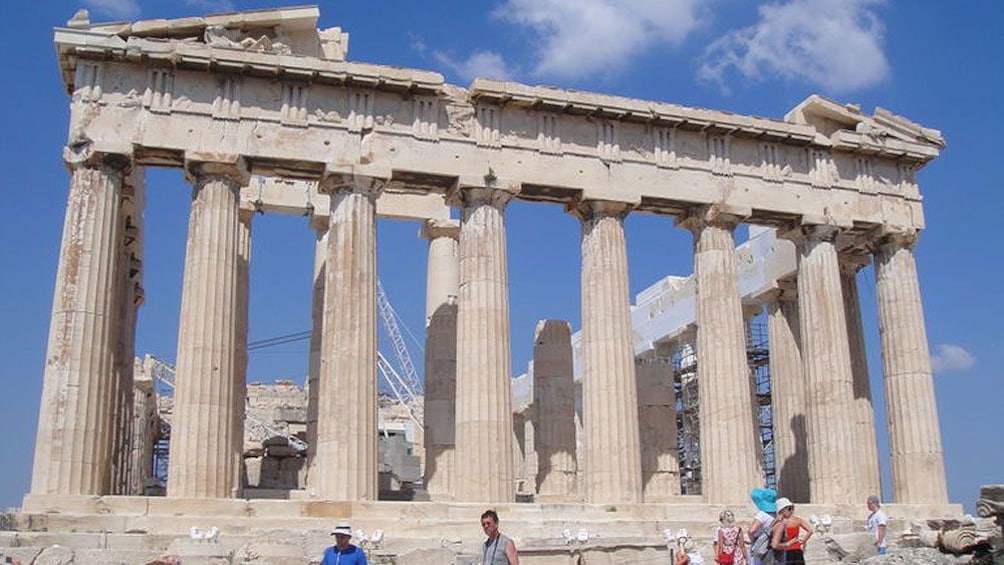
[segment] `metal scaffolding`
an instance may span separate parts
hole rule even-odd
[[[698,495],[702,494],[701,485],[699,387],[698,370],[695,341],[682,341],[669,359],[673,369],[674,388],[676,395],[678,440],[678,456],[680,472],[681,494]],[[773,442],[770,375],[768,334],[765,319],[758,315],[747,324],[747,357],[749,369],[751,394],[754,399],[754,415],[760,446],[761,460],[765,486],[776,488],[776,467]]]

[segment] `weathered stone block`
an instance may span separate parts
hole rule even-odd
[[[397,565],[447,565],[456,563],[456,555],[448,549],[444,548],[437,548],[435,549],[421,549],[409,551],[398,555],[395,561]]]

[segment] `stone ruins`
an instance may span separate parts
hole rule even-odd
[[[874,416],[865,359],[855,273],[873,262],[890,437],[893,504],[886,505],[898,533],[914,521],[962,514],[947,496],[943,455],[914,249],[925,218],[916,173],[945,147],[941,133],[880,108],[868,113],[813,95],[777,119],[484,79],[461,89],[434,72],[347,61],[348,35],[337,27],[318,31],[316,6],[98,25],[81,12],[53,35],[71,112],[64,158],[71,175],[50,328],[31,488],[13,521],[24,546],[40,532],[104,536],[104,547],[139,549],[127,536],[145,534],[143,549],[188,552],[186,562],[297,563],[319,558],[334,520],[345,517],[362,530],[387,532],[368,547],[396,563],[471,563],[481,536],[476,517],[488,505],[499,509],[505,531],[519,539],[528,563],[664,562],[676,528],[691,527],[705,552],[716,515],[727,504],[749,519],[749,490],[766,482],[745,336],[751,315],[767,308],[776,484],[808,514],[832,515],[834,531],[860,531],[866,495],[880,492]],[[316,247],[308,396],[302,423],[307,452],[299,488],[282,501],[249,497],[244,458],[248,291],[254,213],[311,215]],[[430,502],[378,502],[376,217],[420,219],[428,246],[423,480]],[[150,463],[134,451],[134,342],[137,309],[143,305],[143,213],[144,168],[182,167],[192,185],[165,496],[142,496],[142,478]],[[541,322],[535,338],[531,412],[513,413],[505,211],[512,199],[562,206],[581,221],[582,328],[575,335],[564,321]],[[623,220],[631,213],[670,216],[694,237],[694,276],[666,281],[631,307]],[[694,379],[699,374],[699,491],[681,489],[672,366],[658,362],[678,354],[686,340]],[[516,502],[523,418],[532,420],[536,470],[528,488],[534,503]],[[734,230],[742,223],[770,229],[770,244],[757,256],[734,248]],[[214,528],[214,544],[188,540],[193,526]]]

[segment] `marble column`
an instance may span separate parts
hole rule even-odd
[[[432,500],[448,500],[453,497],[452,480],[454,469],[456,389],[457,353],[457,302],[459,290],[459,245],[460,223],[455,220],[426,220],[420,234],[429,242],[427,263],[424,410],[424,433],[425,457],[424,484]]]
[[[577,471],[573,361],[570,326],[567,322],[558,320],[542,320],[536,325],[533,354],[533,382],[534,438],[537,457],[536,500],[540,502],[570,502],[576,499],[577,490],[576,475]]]
[[[583,468],[583,493],[589,503],[642,502],[641,465],[637,388],[634,357],[624,219],[629,211],[627,204],[602,201],[584,201],[574,210],[581,220],[582,368],[584,439],[585,454],[580,463]]]
[[[764,484],[760,463],[759,440],[752,411],[750,376],[746,355],[746,338],[736,270],[733,232],[742,217],[707,208],[695,211],[679,223],[694,233],[694,271],[697,282],[697,368],[699,383],[702,491],[706,502],[714,504],[734,504],[747,502],[750,489]]]
[[[460,277],[457,318],[456,427],[453,482],[456,499],[465,502],[512,502],[515,494],[513,452],[510,331],[505,219],[505,206],[512,197],[510,191],[486,187],[461,187],[458,196],[462,212],[460,239]]]
[[[100,495],[109,493],[111,475],[113,411],[113,377],[116,358],[117,282],[115,278],[120,260],[121,224],[119,217],[123,180],[130,167],[130,157],[123,155],[101,155],[79,161],[67,150],[67,162],[72,172],[63,229],[47,347],[31,486],[31,494]]]
[[[777,485],[777,491],[797,503],[810,503],[807,424],[808,398],[804,378],[800,345],[799,311],[795,281],[779,281],[778,288],[768,306],[768,333],[770,356],[772,416]]]
[[[522,412],[514,412],[512,418],[513,427],[512,432],[513,442],[514,480],[516,494],[525,496],[532,493],[531,478],[536,476],[535,471],[531,471],[533,450],[532,446],[533,442],[531,422],[533,407],[531,406]]]
[[[839,262],[834,242],[839,229],[824,225],[803,226],[798,239],[798,291],[803,368],[808,394],[808,447],[811,502],[825,504],[860,502],[863,498],[858,477],[858,452],[850,352],[841,286]]]
[[[141,230],[144,175],[142,167],[135,167],[125,180],[120,208],[121,235],[120,254],[116,277],[117,281],[116,298],[118,306],[114,400],[115,424],[113,438],[113,462],[111,493],[124,495],[141,493],[141,481],[135,480],[133,467],[134,419],[134,382],[135,334],[138,308],[142,301],[142,293],[140,289],[141,271]]]
[[[640,435],[643,496],[644,502],[667,502],[681,494],[679,470],[676,407],[672,367],[667,360],[651,357],[636,360],[639,431]]]
[[[251,232],[254,210],[242,208],[239,213],[238,233],[237,294],[237,320],[236,359],[234,375],[234,392],[233,429],[238,438],[239,446],[234,467],[237,496],[242,492],[245,478],[244,465],[244,429],[246,413],[247,393],[248,345],[249,320],[248,318],[251,250],[252,242]]]
[[[174,498],[225,498],[239,495],[238,471],[235,467],[243,449],[243,437],[234,426],[239,399],[235,384],[235,374],[239,366],[238,356],[239,324],[242,319],[239,300],[240,226],[238,205],[240,188],[248,183],[249,176],[242,157],[229,157],[214,161],[199,161],[190,157],[185,165],[194,184],[184,271],[175,383],[174,406],[168,475],[167,496]]]
[[[942,504],[948,502],[944,465],[944,459],[923,310],[913,249],[916,242],[916,234],[890,235],[879,242],[874,253],[878,310],[890,438],[890,449],[894,500],[898,503],[921,503]]]
[[[322,362],[318,385],[317,459],[314,466],[318,497],[327,500],[360,501],[378,499],[377,423],[376,200],[384,184],[382,180],[363,177],[343,178],[337,174],[321,182],[331,201],[325,271]]]
[[[328,235],[328,218],[322,216],[313,218],[312,223],[315,233],[315,246],[312,293],[312,329],[309,343],[310,353],[308,365],[307,388],[308,397],[307,401],[306,442],[308,444],[306,480],[308,495],[312,497],[317,496],[317,475],[315,471],[317,463],[317,454],[319,398],[319,377],[323,371],[324,359],[322,353],[322,344],[325,296],[326,263]]]
[[[868,263],[867,257],[841,255],[840,260],[842,293],[847,324],[848,339],[851,357],[856,434],[858,449],[858,473],[859,491],[866,497],[870,494],[881,494],[881,487],[875,419],[867,361],[865,341],[857,281],[857,272]]]
[[[153,447],[159,434],[159,416],[153,378],[140,359],[136,359],[134,369],[133,423],[131,453],[131,473],[129,488],[129,495],[143,495],[146,481],[153,476]]]

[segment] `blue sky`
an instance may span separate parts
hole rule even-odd
[[[1004,90],[1004,4],[996,0],[976,0],[960,3],[931,0],[781,0],[763,3],[744,0],[523,0],[417,2],[405,0],[346,0],[321,4],[321,27],[340,26],[351,34],[349,60],[436,70],[463,87],[479,75],[779,118],[812,92],[861,105],[869,114],[877,104],[944,133],[948,149],[919,174],[928,225],[917,250],[946,459],[950,498],[971,510],[980,485],[1004,482],[1004,440],[999,433],[1004,394],[1000,368],[1004,363],[1004,304],[998,223],[1004,210],[997,129],[1004,124],[1000,93]],[[28,487],[48,323],[68,178],[60,158],[68,116],[68,99],[59,78],[51,34],[81,7],[90,7],[92,21],[165,18],[283,5],[280,1],[136,0],[81,0],[9,3],[1,27],[8,46],[0,177],[6,204],[0,207],[0,410],[7,440],[0,452],[0,507],[17,506]],[[559,318],[579,327],[579,222],[557,207],[514,203],[508,210],[513,366],[520,373],[530,357],[533,328],[539,318]],[[146,304],[140,314],[136,351],[174,360],[190,188],[177,170],[149,170],[145,270]],[[304,218],[266,215],[254,219],[250,336],[253,340],[309,330],[313,238]],[[421,338],[424,312],[425,248],[414,222],[379,222],[379,268],[385,287],[406,325]],[[633,215],[627,221],[631,289],[636,293],[666,275],[691,273],[691,236],[667,218]],[[874,281],[870,266],[858,275],[882,450],[886,445]],[[308,346],[302,342],[251,354],[250,380],[304,379]],[[888,464],[882,461],[888,493]]]

